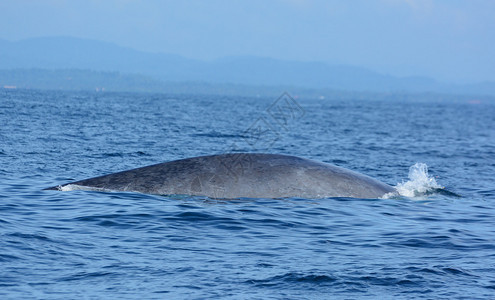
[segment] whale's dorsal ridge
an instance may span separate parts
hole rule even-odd
[[[312,198],[335,197],[376,198],[395,191],[392,187],[365,175],[329,164],[295,156],[279,154],[253,153],[228,153],[188,158],[172,161],[87,179],[66,184],[91,188],[103,190],[128,191],[156,194],[178,194],[204,196],[215,198],[278,198],[295,197]]]

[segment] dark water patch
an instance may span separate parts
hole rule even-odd
[[[97,155],[96,158],[101,158],[118,157],[123,157],[124,155],[123,153],[117,152],[112,152],[110,153],[102,153],[101,155]]]
[[[346,165],[347,163],[347,161],[342,160],[338,159],[334,159],[334,160],[329,161],[329,163],[337,165]]]
[[[409,267],[405,269],[407,270],[414,273],[423,273],[439,275],[443,275],[445,273],[435,268],[423,268],[413,267]]]
[[[236,225],[230,223],[228,224],[222,224],[216,225],[216,228],[223,230],[232,231],[243,231],[248,229],[246,226],[242,226]],[[240,222],[239,224],[241,224]]]
[[[0,252],[0,262],[6,262],[14,260],[21,259],[20,257],[14,255],[6,254],[1,254]]]
[[[312,289],[326,287],[330,287],[336,290],[352,290],[362,292],[370,289],[370,287],[376,287],[380,286],[384,287],[403,288],[407,289],[423,287],[423,279],[419,280],[414,280],[403,278],[369,275],[361,276],[339,275],[317,274],[311,273],[307,274],[299,272],[290,272],[285,274],[271,277],[264,279],[248,280],[246,283],[259,287],[271,287],[295,289]]]
[[[64,276],[58,279],[57,281],[62,281],[60,282],[69,281],[74,281],[95,280],[102,280],[106,277],[113,277],[118,274],[111,272],[79,272],[77,273],[72,275]]]
[[[414,238],[408,239],[401,241],[389,243],[384,244],[396,247],[419,248],[426,248],[433,249],[438,248],[452,250],[469,250],[471,247],[471,245],[465,245],[458,243],[451,242],[449,238],[444,238],[440,237],[435,240],[435,238],[422,239],[418,238]]]
[[[493,198],[495,195],[495,190],[491,189],[489,190],[483,190],[479,191],[479,194],[485,197]]]
[[[64,226],[58,226],[44,225],[40,227],[49,231],[68,231],[72,229],[72,227]]]
[[[171,292],[167,290],[160,290],[158,291],[153,291],[154,294],[167,294]]]
[[[83,216],[75,218],[76,221],[98,221],[104,219],[134,219],[149,218],[154,217],[153,215],[149,214],[111,214],[107,215],[103,215]]]
[[[450,221],[458,223],[476,223],[480,221],[477,219],[471,218],[473,219],[469,218],[459,218],[457,219],[451,219]]]
[[[194,290],[199,290],[203,289],[199,286],[194,285],[190,285],[186,284],[187,285],[174,285],[171,287],[176,288],[182,288]]]
[[[334,277],[322,274],[307,274],[295,272],[291,272],[281,275],[279,275],[264,279],[256,279],[248,280],[247,283],[256,285],[257,286],[274,286],[288,284],[296,283],[300,283],[317,284],[315,285],[324,284],[331,284],[337,281],[338,279]]]
[[[43,235],[39,234],[28,234],[16,232],[16,233],[7,234],[6,236],[9,237],[13,237],[28,240],[32,240],[46,242],[56,242]]]
[[[478,276],[471,274],[469,271],[458,268],[451,267],[447,267],[440,265],[436,265],[438,266],[426,267],[408,267],[405,269],[409,272],[416,274],[422,274],[427,275],[431,274],[441,276],[445,276],[452,275],[457,276],[478,277]]]
[[[451,197],[459,198],[463,198],[463,196],[454,192],[448,190],[444,188],[441,188],[437,189],[433,189],[429,192],[424,195],[436,195],[434,194],[441,195]]]
[[[446,273],[449,274],[456,275],[471,276],[475,276],[466,271],[461,269],[450,267],[442,267],[441,270]]]
[[[255,226],[263,228],[274,228],[272,227],[279,228],[296,228],[302,223],[300,222],[295,220],[291,221],[281,220],[282,219],[268,218],[255,219],[253,218],[243,218],[242,221],[248,224],[251,224],[251,226]]]
[[[274,252],[262,251],[237,251],[233,253],[236,255],[247,257],[245,256],[260,257],[277,257],[278,255],[278,254]]]
[[[194,222],[205,221],[210,221],[213,219],[215,219],[213,215],[205,213],[197,212],[183,212],[178,214],[173,218],[178,219],[184,221]]]
[[[334,246],[332,247],[341,246],[349,246],[354,245],[354,243],[341,241],[339,240],[332,240],[326,239],[328,240],[321,240],[317,241],[317,243],[324,244],[328,244]]]
[[[244,139],[249,138],[249,136],[237,134],[226,134],[218,132],[210,132],[206,133],[198,133],[192,134],[189,136],[194,137],[199,137],[216,138],[235,139],[239,139],[243,138]]]
[[[138,156],[136,157],[147,156],[152,156],[152,155],[142,151],[137,151],[130,154],[133,156]]]
[[[72,220],[63,220],[66,222],[71,222],[73,221],[78,222],[89,223],[104,227],[113,227],[123,229],[138,228],[145,224],[151,220],[155,218],[155,216],[150,214],[145,213],[131,214],[125,213],[120,214],[96,215],[81,216],[77,217]]]

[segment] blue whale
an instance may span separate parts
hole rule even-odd
[[[283,198],[290,197],[313,198],[340,197],[367,198],[379,198],[388,193],[395,193],[394,188],[382,182],[362,174],[329,164],[293,156],[273,154],[249,153],[231,153],[216,155],[195,157],[162,163],[130,170],[73,182],[46,189],[59,190],[86,189],[108,191],[125,191],[167,195],[189,195],[225,199],[248,198]]]

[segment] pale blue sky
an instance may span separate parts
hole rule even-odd
[[[305,61],[315,61],[362,66],[384,73],[396,75],[424,75],[443,80],[462,82],[489,80],[495,81],[495,1],[489,0],[355,0],[351,1],[259,0],[242,1],[224,0],[193,1],[77,0],[0,0],[0,38],[10,40],[47,36],[70,36],[107,41],[139,50],[179,54],[190,58],[211,59],[227,56],[250,55]]]

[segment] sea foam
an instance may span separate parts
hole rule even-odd
[[[409,175],[408,173],[409,180],[401,183],[398,183],[395,187],[399,195],[407,197],[419,197],[424,196],[438,189],[443,189],[443,187],[437,183],[434,177],[428,174],[428,166],[424,163],[417,163],[409,168]]]

